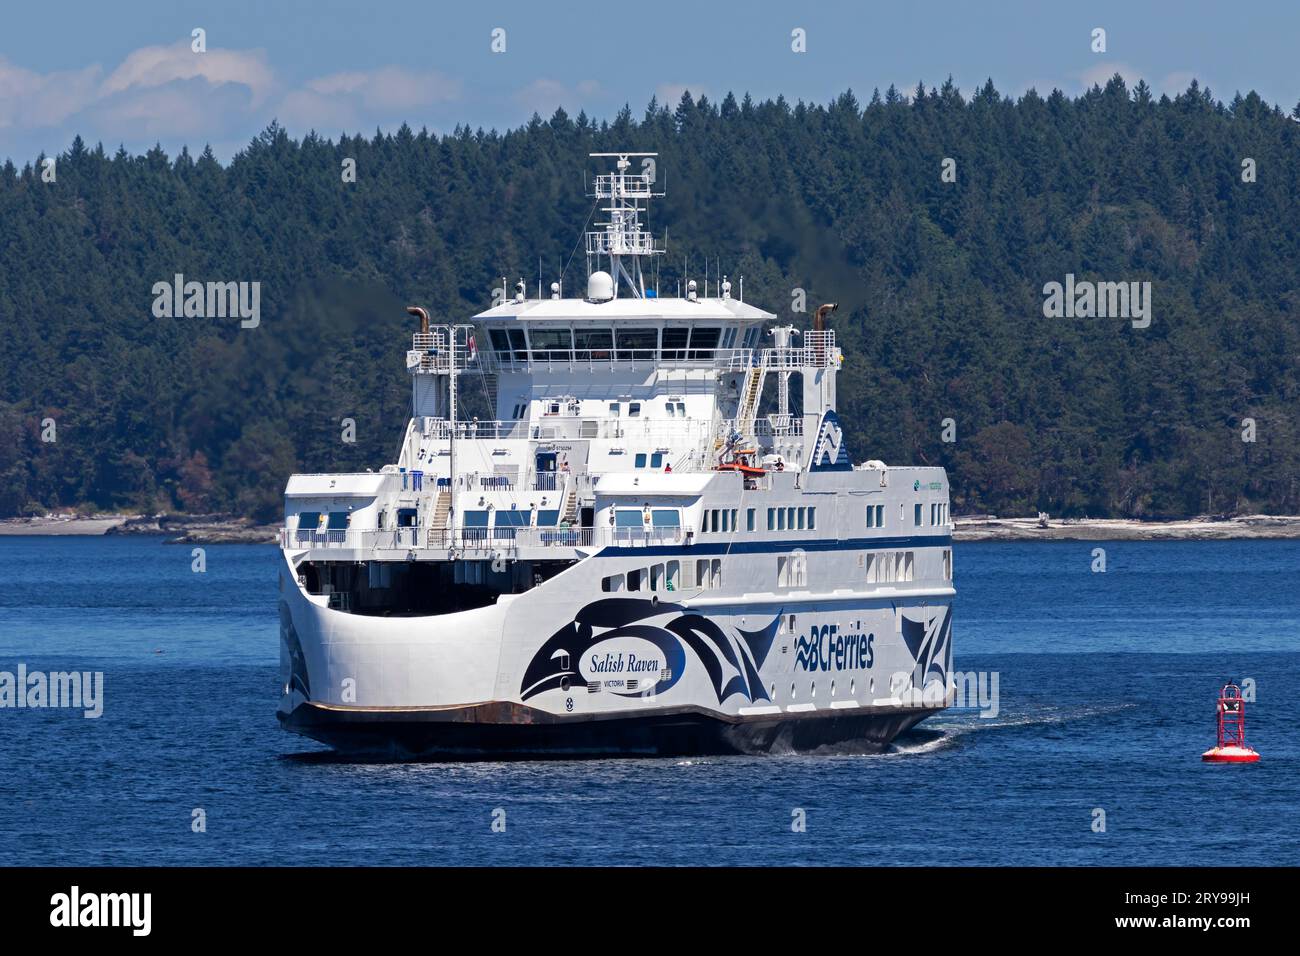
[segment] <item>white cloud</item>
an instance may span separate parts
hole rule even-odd
[[[265,101],[275,86],[274,76],[261,50],[244,51],[212,49],[202,53],[193,52],[187,40],[174,45],[145,47],[132,52],[103,82],[99,93],[104,96],[127,91],[161,87],[178,80],[202,79],[212,86],[231,84],[247,87],[251,94],[251,104],[255,107]]]
[[[402,120],[416,123],[428,118],[418,114],[462,97],[462,82],[439,72],[412,70],[400,66],[327,74],[291,89],[278,78],[261,50],[213,49],[195,54],[187,40],[172,45],[148,46],[130,52],[114,69],[95,64],[76,71],[38,73],[0,57],[0,150],[18,159],[41,150],[60,152],[75,133],[140,150],[159,140],[173,150],[183,141],[197,149],[205,142],[229,143],[247,139],[278,117],[295,136],[313,128],[328,132],[355,131]],[[581,84],[574,91],[588,96],[593,87]]]
[[[57,126],[78,111],[95,98],[102,70],[99,66],[90,66],[78,71],[66,71],[41,74],[20,67],[0,56],[0,130],[12,127],[36,128]]]

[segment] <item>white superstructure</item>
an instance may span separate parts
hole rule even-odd
[[[835,414],[835,380],[843,358],[822,316],[802,332],[749,304],[724,276],[712,297],[689,281],[682,297],[658,297],[641,262],[659,252],[639,218],[653,191],[651,154],[597,154],[615,166],[593,180],[606,220],[586,238],[589,276],[583,298],[528,297],[522,282],[469,324],[431,322],[422,309],[406,361],[413,380],[412,413],[395,460],[372,474],[292,475],[286,491],[281,608],[284,691],[279,713],[286,726],[342,748],[425,756],[749,752],[837,745],[876,749],[944,703],[951,658],[952,557],[947,481],[943,469],[852,465]],[[464,419],[457,402],[466,387],[487,387],[496,405],[493,420]]]

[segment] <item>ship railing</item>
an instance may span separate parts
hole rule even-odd
[[[412,347],[408,355],[408,367],[413,370],[436,372],[447,372],[452,369],[453,350],[449,347],[447,334],[442,331],[431,331],[427,333],[414,333],[412,337]],[[454,349],[455,369],[461,371],[478,366],[478,351],[468,349],[462,342]]]
[[[484,527],[453,527],[455,528],[428,529],[426,537],[426,546],[431,549],[453,551],[464,554],[495,555],[512,553],[516,547],[516,542],[513,532],[520,529],[496,529]]]
[[[650,417],[593,417],[573,414],[566,409],[564,413],[544,414],[536,423],[526,420],[504,421],[457,421],[454,431],[457,438],[494,440],[509,439],[549,440],[648,438],[662,440],[665,445],[687,443],[710,435],[712,426],[707,419]],[[446,419],[424,418],[423,435],[442,440],[449,438],[454,430]],[[653,405],[653,399],[646,399],[644,403],[649,411]]]
[[[528,527],[517,529],[516,540],[520,547],[592,548],[595,542],[595,529],[588,527]]]
[[[349,529],[345,531],[310,531],[287,528],[280,529],[280,546],[286,550],[331,549],[370,552],[388,550],[408,551],[423,548],[474,554],[511,554],[522,548],[591,548],[599,546],[632,547],[682,544],[690,541],[694,533],[684,527],[619,527],[598,529],[589,527],[460,527],[431,529],[413,526],[394,529]]]
[[[796,370],[808,368],[825,368],[838,367],[840,360],[840,350],[835,346],[834,331],[806,332],[799,346],[766,348],[758,350],[741,350],[750,354],[729,356],[719,367],[729,371],[745,371],[752,367],[760,366],[769,370]]]
[[[605,543],[617,547],[651,546],[681,544],[693,535],[684,527],[647,527],[614,527],[607,529],[602,537]]]
[[[803,432],[803,421],[801,416],[788,415],[784,416],[774,414],[753,420],[751,425],[753,433],[758,437],[781,436],[801,436]],[[737,422],[734,418],[719,421],[714,433],[715,437],[728,438],[737,428]]]
[[[453,432],[458,439],[519,439],[528,437],[529,425],[528,420],[480,420],[456,421],[454,431],[451,422],[445,419],[433,418],[425,418],[424,434],[439,439],[446,439],[452,436]]]
[[[519,350],[503,350],[492,352],[491,364],[499,371],[544,372],[618,371],[655,368],[706,368],[743,369],[752,364],[754,351],[750,349],[684,348],[640,349],[609,347],[596,349],[535,349],[530,352]]]
[[[595,528],[525,527],[461,527],[441,529],[429,529],[427,533],[427,548],[439,550],[453,550],[463,553],[496,554],[512,554],[521,548],[591,548],[595,542]]]
[[[323,548],[370,551],[388,549],[395,550],[400,549],[407,550],[421,546],[421,529],[412,526],[391,529],[306,530],[283,527],[280,532],[280,547],[287,549],[319,549]]]

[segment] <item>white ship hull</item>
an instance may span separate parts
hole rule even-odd
[[[705,591],[617,596],[601,592],[601,579],[629,565],[673,558],[694,560],[717,549],[699,545],[692,549],[632,548],[588,558],[539,586],[491,606],[432,617],[371,617],[336,610],[302,590],[286,565],[282,583],[281,627],[284,688],[280,717],[285,726],[350,753],[403,757],[474,758],[634,754],[651,755],[789,752],[826,748],[872,752],[944,705],[951,666],[951,588],[883,588],[871,598],[851,591],[723,594]],[[738,580],[757,579],[772,559],[773,548],[731,555]],[[855,550],[838,544],[828,556],[852,565]]]
[[[947,703],[951,657],[952,560],[947,478],[942,469],[852,464],[835,413],[836,378],[843,358],[821,308],[803,331],[733,296],[728,280],[701,298],[690,280],[682,297],[662,299],[647,287],[639,259],[659,251],[638,222],[642,203],[654,196],[652,156],[619,153],[617,171],[594,179],[595,196],[608,202],[605,231],[588,234],[588,260],[609,261],[611,271],[591,270],[585,298],[526,299],[523,283],[469,325],[433,326],[423,309],[405,362],[412,376],[412,413],[395,462],[365,474],[293,475],[286,490],[280,613],[284,688],[278,714],[285,727],[351,753],[458,758],[641,754],[759,753],[826,748],[873,751]],[[457,377],[477,374],[496,409],[510,418],[466,421],[458,409]]]

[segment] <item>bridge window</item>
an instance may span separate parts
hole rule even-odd
[[[298,530],[305,531],[314,531],[318,529],[320,524],[320,512],[316,511],[305,511],[299,513],[297,526]]]
[[[684,360],[687,356],[687,347],[690,334],[690,327],[664,327],[662,335],[663,360]]]
[[[596,360],[609,360],[613,346],[613,335],[610,329],[601,328],[589,329],[580,329],[574,331],[576,355],[578,359],[587,361]]]
[[[717,349],[722,328],[701,328],[697,327],[692,330],[690,342],[690,359],[694,360],[705,359],[711,359],[713,351]]]
[[[635,468],[644,468],[646,465],[646,461],[647,457],[645,453],[636,453],[634,463]]]
[[[621,361],[637,360],[642,361],[650,361],[654,359],[658,344],[658,334],[656,329],[620,328],[616,330],[616,358]]]
[[[499,360],[508,363],[512,361],[527,361],[527,344],[524,330],[520,328],[499,329],[495,328],[489,330],[489,339],[493,349]]]
[[[663,453],[652,453],[650,460],[650,468],[658,469],[663,466]]]
[[[346,530],[349,524],[350,518],[350,513],[343,511],[337,511],[328,513],[327,526],[327,530],[332,531],[337,531]]]
[[[558,359],[568,360],[573,345],[572,338],[572,332],[568,329],[542,329],[534,326],[528,331],[534,358],[544,360]]]

